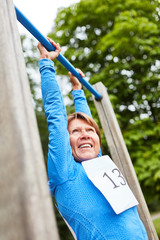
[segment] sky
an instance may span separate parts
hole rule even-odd
[[[47,35],[51,30],[53,26],[53,22],[56,17],[58,7],[67,7],[74,3],[76,3],[80,1],[78,0],[31,0],[13,0],[14,5],[24,14],[30,21],[43,35]],[[18,28],[21,34],[28,34],[28,32],[19,22],[18,24]]]

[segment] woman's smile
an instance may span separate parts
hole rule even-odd
[[[97,157],[99,153],[100,149],[100,142],[99,137],[96,132],[94,128],[87,123],[86,120],[80,119],[73,119],[70,123],[68,127],[68,129],[70,136],[70,142],[72,150],[72,153],[75,159],[76,160],[81,162],[82,161]]]

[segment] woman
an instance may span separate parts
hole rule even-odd
[[[55,52],[48,52],[39,42],[38,47],[40,54],[39,68],[41,75],[41,83],[43,103],[47,119],[49,134],[48,169],[49,185],[51,193],[55,197],[59,211],[63,217],[68,223],[73,230],[78,240],[121,240],[144,240],[148,239],[144,226],[139,217],[136,206],[130,208],[117,215],[107,200],[97,187],[90,181],[81,163],[94,158],[101,157],[100,144],[100,133],[97,124],[92,120],[90,111],[85,98],[84,93],[78,80],[70,73],[69,74],[73,88],[73,96],[76,113],[70,116],[67,121],[66,111],[60,89],[56,80],[56,74],[54,68],[54,63],[50,60],[54,60],[59,54],[61,50],[59,45],[50,40],[50,41],[56,49]],[[79,70],[82,77],[83,73]]]

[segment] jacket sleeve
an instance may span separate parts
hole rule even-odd
[[[56,79],[56,73],[54,69],[54,64],[51,60],[45,59],[41,59],[39,62],[39,68],[41,75],[41,82],[42,96],[44,108],[47,119],[48,128],[49,134],[48,159],[47,166],[48,169],[49,185],[52,195],[53,195],[55,187],[60,184],[61,184],[74,176],[74,162],[70,145],[69,134],[67,128],[67,118],[66,111],[60,89]]]
[[[91,112],[88,105],[85,95],[83,90],[76,90],[72,91],[72,92],[74,103],[76,113],[77,112],[81,112],[86,114],[90,116],[91,117],[92,117]]]

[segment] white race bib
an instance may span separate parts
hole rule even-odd
[[[119,169],[109,157],[110,156],[104,156],[82,162],[82,164],[88,177],[93,183],[101,192],[108,201],[115,212],[117,214],[118,214],[134,206],[138,205],[138,202],[133,194],[126,181]]]

